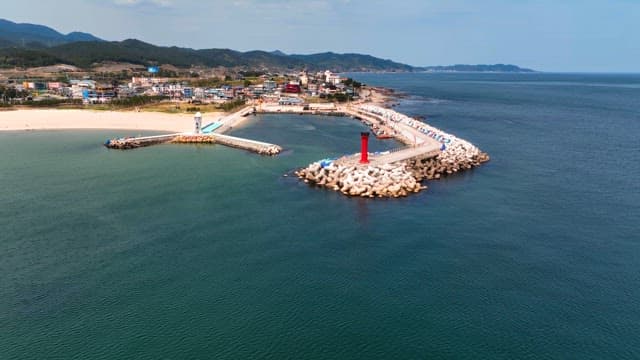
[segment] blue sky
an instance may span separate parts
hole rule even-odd
[[[135,38],[155,44],[199,48],[229,48],[237,50],[281,50],[288,53],[310,53],[327,51],[364,53],[413,65],[433,65],[493,63],[510,63],[543,71],[640,72],[640,0],[409,0],[404,1],[360,0],[212,0],[83,0],[20,0],[3,7],[0,17],[14,21],[44,24],[62,32],[85,31],[107,40]]]

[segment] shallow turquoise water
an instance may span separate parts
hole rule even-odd
[[[428,117],[428,122],[473,142],[492,155],[492,161],[476,170],[430,184],[427,191],[408,198],[392,200],[349,199],[333,192],[311,188],[284,173],[318,159],[357,151],[362,126],[353,120],[333,117],[257,116],[233,134],[278,143],[288,149],[282,156],[270,158],[219,146],[164,145],[129,151],[111,151],[100,146],[105,138],[128,133],[115,131],[33,132],[0,133],[0,358],[40,359],[45,358],[274,358],[332,359],[337,358],[640,358],[640,271],[638,225],[640,210],[640,144],[639,77],[634,75],[580,75],[356,74],[357,79],[372,84],[392,86],[411,95],[399,104],[399,111]],[[372,150],[383,150],[397,144],[373,141]]]

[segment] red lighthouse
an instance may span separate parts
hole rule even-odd
[[[368,156],[368,144],[369,132],[361,132],[361,157],[360,162],[361,164],[365,164],[369,163]]]

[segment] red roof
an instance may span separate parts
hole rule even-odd
[[[299,85],[291,84],[286,84],[285,87],[284,91],[287,93],[300,93],[301,91],[301,89]]]

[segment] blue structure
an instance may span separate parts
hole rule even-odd
[[[213,122],[215,123],[211,123],[202,128],[201,132],[204,134],[212,133],[214,131],[223,125],[222,123],[218,122]]]

